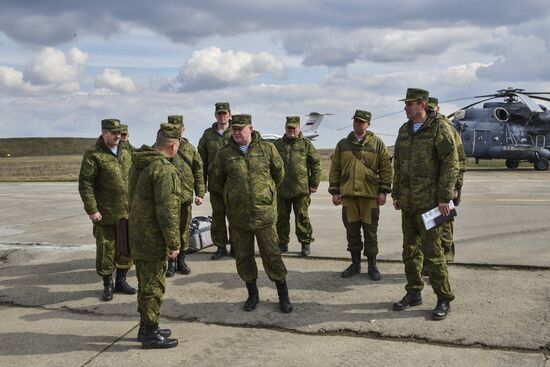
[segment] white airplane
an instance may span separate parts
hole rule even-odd
[[[304,137],[308,139],[313,140],[319,136],[318,127],[319,127],[324,116],[329,115],[333,115],[329,113],[323,114],[315,112],[312,112],[307,115],[309,117],[306,123],[302,126],[301,131]],[[262,140],[272,141],[276,140],[282,137],[282,135],[274,134],[262,134]]]

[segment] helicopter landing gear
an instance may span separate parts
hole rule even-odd
[[[506,159],[506,161],[505,163],[507,168],[512,169],[514,169],[518,168],[520,161],[516,159]]]
[[[539,158],[535,160],[533,164],[534,165],[534,169],[538,171],[543,171],[548,169],[549,167],[549,163],[547,159],[543,158]]]

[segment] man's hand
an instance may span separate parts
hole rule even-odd
[[[454,189],[453,194],[452,198],[455,199],[458,197],[458,190],[455,190]]]
[[[317,188],[313,187],[309,187],[309,192],[311,193],[315,193],[317,192]]]
[[[440,211],[443,216],[448,216],[450,214],[449,203],[440,203],[439,202],[438,207]]]
[[[386,201],[386,194],[384,193],[379,193],[377,197],[377,204],[381,206],[385,205]]]
[[[195,197],[195,204],[196,206],[200,206],[203,202],[203,199],[199,197]]]
[[[393,200],[393,205],[395,209],[395,210],[399,210],[401,209],[399,203],[399,201],[397,200]]]
[[[100,212],[96,212],[92,214],[89,214],[89,219],[94,223],[96,223],[102,220],[102,214],[101,216]]]
[[[170,250],[168,253],[168,257],[173,260],[176,259],[180,252],[180,250]]]
[[[333,205],[337,206],[342,204],[342,200],[341,195],[337,194],[333,195],[332,196],[332,201]]]

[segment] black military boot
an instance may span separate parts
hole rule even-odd
[[[246,286],[248,291],[248,297],[244,304],[244,310],[247,311],[252,311],[255,309],[259,302],[259,294],[258,289],[256,284],[256,280],[255,280],[251,282],[246,282]]]
[[[177,257],[176,264],[176,270],[180,273],[186,275],[191,273],[191,270],[185,261],[185,253],[181,250]]]
[[[111,301],[113,298],[113,293],[114,287],[113,282],[112,275],[107,275],[109,276],[103,276],[103,280],[104,290],[102,296],[102,300],[105,301]]]
[[[236,250],[234,245],[230,245],[230,249],[229,254],[230,257],[236,258]]]
[[[116,269],[116,278],[114,290],[116,292],[126,294],[136,294],[137,290],[129,285],[127,282],[126,277],[128,270],[129,269]]]
[[[450,302],[446,300],[438,298],[437,304],[435,309],[432,312],[432,319],[435,320],[442,320],[446,318],[448,313],[450,310]]]
[[[360,273],[361,267],[361,253],[359,252],[351,252],[351,254],[352,264],[342,272],[341,277],[346,278],[352,277],[352,276]]]
[[[306,243],[304,243],[303,245],[302,243],[302,247],[301,254],[302,256],[306,256],[310,255],[311,251],[310,250],[310,244]]]
[[[371,257],[367,257],[368,261],[368,274],[372,281],[379,281],[381,278],[380,273],[377,267],[376,260],[376,256],[369,256]]]
[[[219,246],[216,252],[211,256],[211,260],[217,260],[223,257],[227,256],[227,252],[225,244],[224,246]]]
[[[145,333],[145,325],[142,320],[141,322],[140,320],[140,324],[138,332],[137,340],[141,342],[142,340],[143,342],[143,337]],[[159,326],[158,330],[160,335],[161,335],[166,338],[170,336],[171,334],[171,330],[169,329],[161,329]]]
[[[176,260],[168,259],[168,263],[166,273],[166,277],[173,277],[175,273],[177,264]]]
[[[142,349],[160,349],[173,348],[178,345],[178,340],[166,338],[162,336],[159,330],[158,324],[150,325],[144,324],[144,331],[142,337]]]
[[[276,285],[279,298],[279,302],[280,308],[283,313],[288,313],[292,312],[293,308],[289,298],[288,290],[286,281],[276,281],[275,283]]]
[[[393,304],[393,310],[398,311],[400,311],[413,306],[421,305],[422,303],[422,297],[420,292],[407,292],[405,296],[400,301]]]
[[[287,253],[288,251],[288,244],[279,244],[280,253],[283,254],[283,253]]]

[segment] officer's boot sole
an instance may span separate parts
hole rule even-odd
[[[152,342],[142,341],[142,349],[167,349],[176,347],[178,344],[178,340],[176,339],[163,339],[165,340]]]

